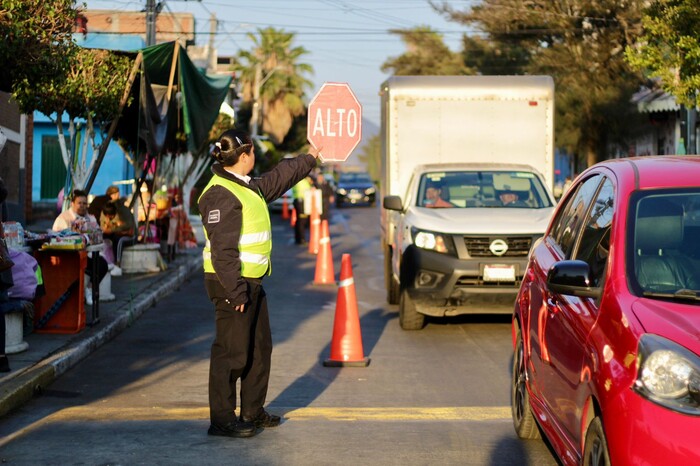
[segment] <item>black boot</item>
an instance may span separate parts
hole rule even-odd
[[[10,372],[11,370],[9,366],[9,361],[6,355],[2,355],[4,356],[0,356],[0,372]]]
[[[175,260],[175,245],[168,245],[168,261],[171,262]]]

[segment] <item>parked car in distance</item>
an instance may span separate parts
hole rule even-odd
[[[367,203],[371,206],[375,205],[376,187],[368,173],[354,172],[340,173],[337,183],[336,190],[336,206],[341,207],[345,204]]]
[[[274,212],[281,213],[283,209],[284,202],[286,197],[287,206],[290,211],[293,207],[293,194],[292,189],[289,189],[284,195],[275,200],[268,204],[268,208],[270,212]]]
[[[522,438],[536,438],[541,430],[564,465],[700,464],[700,356],[700,157],[662,156],[610,160],[595,165],[579,175],[560,200],[544,237],[534,243],[515,307],[512,324],[514,349],[511,390],[512,416],[516,433]]]

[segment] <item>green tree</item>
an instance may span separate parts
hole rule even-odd
[[[58,76],[62,76],[67,69],[74,49],[71,39],[74,25],[78,12],[74,6],[74,0],[0,0],[0,61],[3,70],[0,74],[0,90],[11,93],[17,83],[32,83],[39,86],[47,77],[53,80]]]
[[[471,69],[477,70],[484,75],[521,75],[525,73],[525,67],[529,63],[530,57],[528,50],[517,44],[513,44],[510,38],[506,33],[492,40],[488,40],[478,36],[464,36],[462,40],[462,55],[465,65]]]
[[[390,33],[400,36],[407,49],[406,53],[396,57],[391,57],[382,64],[381,70],[396,75],[463,75],[474,74],[473,70],[467,67],[459,53],[452,52],[444,43],[442,35],[427,26],[420,26],[410,29],[391,29]]]
[[[630,101],[632,95],[644,81],[641,74],[629,66],[624,56],[625,47],[633,43],[640,31],[642,0],[619,1],[613,0],[572,0],[565,2],[546,0],[483,0],[480,4],[464,11],[454,9],[446,2],[432,5],[451,20],[471,27],[515,58],[515,70],[528,74],[548,74],[554,78],[556,85],[556,144],[577,155],[589,166],[606,158],[611,145],[625,145],[639,117]]]
[[[60,145],[65,165],[71,175],[73,188],[83,188],[94,166],[100,146],[96,141],[96,132],[100,132],[105,142],[109,124],[118,117],[119,105],[125,91],[132,63],[130,58],[104,50],[77,48],[70,55],[71,59],[65,74],[44,77],[42,83],[36,83],[25,80],[15,83],[13,96],[23,113],[28,113],[37,110],[50,117],[56,126]],[[64,116],[68,116],[68,143],[64,129]],[[84,123],[87,137],[82,139],[81,127]]]
[[[700,88],[700,7],[697,0],[655,0],[643,11],[642,22],[643,31],[636,44],[628,45],[626,49],[626,56],[632,66],[647,73],[650,77],[659,78],[663,89],[674,96],[678,102],[689,107],[694,107],[698,105],[697,93]]]
[[[381,158],[380,149],[381,142],[380,137],[378,134],[371,137],[362,147],[362,151],[358,155],[358,159],[365,165],[370,176],[374,180],[381,180]]]
[[[257,33],[249,33],[248,37],[254,44],[252,51],[242,50],[234,67],[239,73],[243,89],[243,99],[252,107],[251,116],[251,127],[256,128],[262,114],[262,131],[268,135],[275,144],[281,143],[292,126],[294,118],[306,111],[304,100],[306,90],[312,88],[313,84],[305,75],[313,73],[312,66],[299,60],[309,52],[303,47],[293,45],[295,35],[272,27],[258,28]]]
[[[297,153],[304,150],[309,144],[307,138],[307,125],[308,113],[305,109],[305,112],[295,117],[292,125],[281,144],[277,145],[281,158],[288,153]],[[276,160],[275,163],[279,160]]]

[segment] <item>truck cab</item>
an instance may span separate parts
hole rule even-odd
[[[394,216],[390,258],[387,263],[387,275],[398,297],[401,326],[406,330],[423,328],[425,315],[440,317],[471,313],[512,313],[514,300],[524,273],[531,244],[543,235],[555,205],[541,175],[530,166],[506,164],[436,164],[416,166],[405,197],[391,196],[384,197],[383,206]],[[441,202],[436,202],[435,193],[439,193]]]
[[[387,298],[390,304],[399,304],[399,321],[403,329],[414,330],[424,327],[425,316],[441,317],[470,313],[512,313],[530,247],[545,231],[553,210],[554,147],[554,83],[550,76],[394,76],[382,84],[380,130],[382,177],[380,186],[382,203],[381,228]]]

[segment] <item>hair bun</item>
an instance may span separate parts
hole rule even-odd
[[[222,157],[221,154],[222,149],[221,145],[222,144],[218,141],[214,143],[214,147],[212,149],[211,154],[216,161],[221,162]]]

